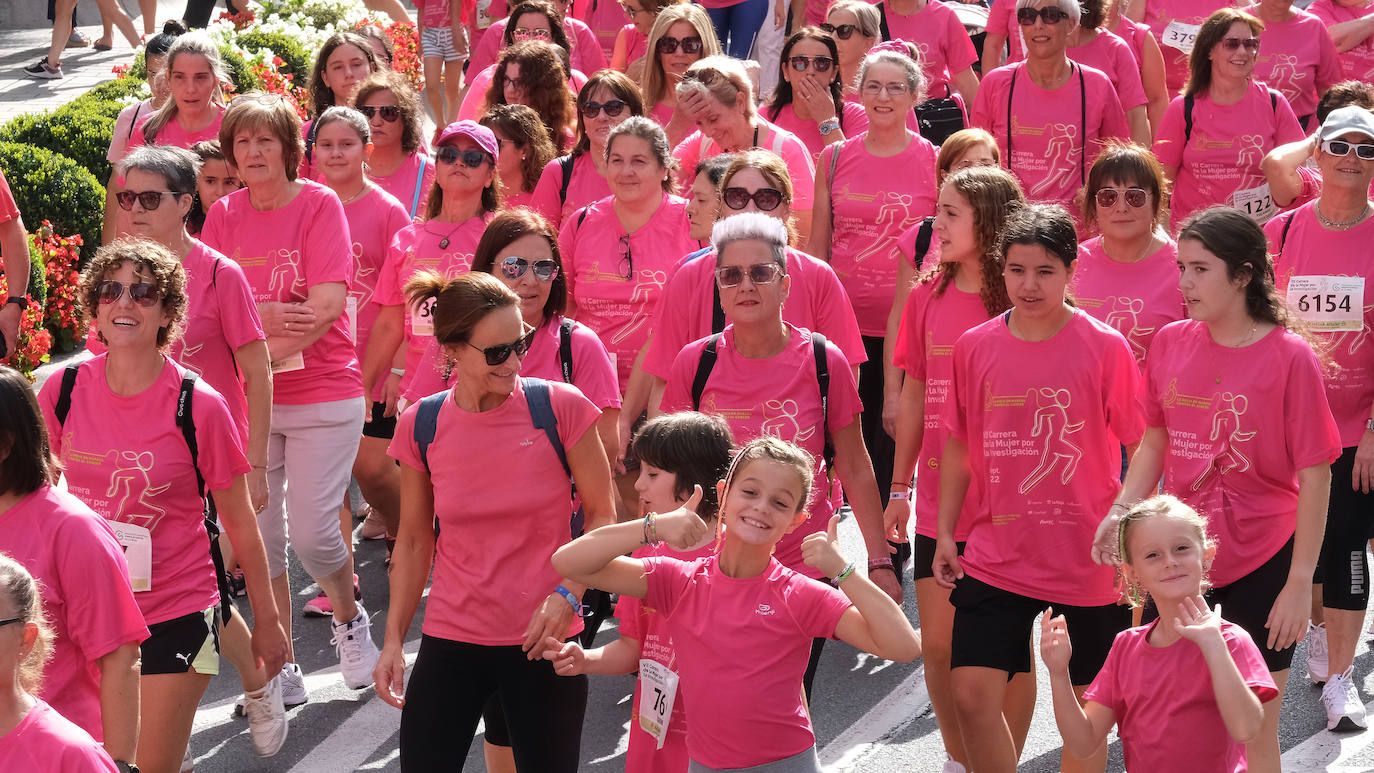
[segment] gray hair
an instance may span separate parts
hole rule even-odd
[[[1068,15],[1070,20],[1076,27],[1079,23],[1081,18],[1081,8],[1077,0],[1052,0],[1053,4]],[[1023,8],[1036,8],[1045,0],[1017,0],[1016,7],[1018,11]]]
[[[894,51],[885,50],[866,54],[858,73],[856,86],[861,89],[866,80],[870,67],[879,64],[887,64],[903,70],[908,88],[917,103],[924,101],[927,88],[927,82],[922,69],[921,63],[911,56],[905,56]],[[908,51],[912,47],[908,44]]]
[[[632,116],[611,129],[607,137],[605,149],[605,159],[609,160],[615,140],[622,136],[636,137],[647,142],[653,154],[662,167],[674,173],[678,167],[678,161],[674,156],[665,131],[656,121],[642,116]],[[675,185],[675,174],[670,174],[665,178],[664,191],[672,192]]]
[[[191,151],[180,147],[161,145],[147,145],[133,148],[119,165],[120,176],[126,176],[130,171],[137,170],[162,177],[168,189],[177,194],[187,195],[194,194],[197,190],[198,175],[202,163],[199,157]]]
[[[370,125],[367,118],[360,112],[354,108],[343,106],[331,106],[322,113],[316,120],[314,128],[316,134],[327,125],[334,122],[342,122],[346,124],[356,132],[363,143],[370,143]]]
[[[876,39],[880,36],[881,28],[881,15],[876,6],[862,0],[838,0],[827,10],[827,20],[830,12],[837,10],[844,10],[854,14],[858,23],[859,31],[864,37]]]
[[[744,212],[717,221],[713,227],[711,241],[717,253],[716,261],[719,268],[726,247],[738,241],[760,241],[769,248],[772,259],[785,275],[787,268],[786,250],[788,245],[788,233],[786,225],[776,218],[761,212]]]

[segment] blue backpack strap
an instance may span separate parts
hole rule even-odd
[[[443,391],[423,398],[418,404],[413,436],[418,448],[421,460],[427,472],[431,471],[428,460],[428,450],[435,437],[439,412],[449,392]]]
[[[419,164],[416,182],[409,214],[413,220],[416,215],[422,194],[422,189],[423,175],[426,168],[427,158],[423,155],[419,157]]]
[[[571,482],[572,474],[563,445],[557,431],[557,420],[552,407],[548,384],[541,379],[521,377],[521,380],[534,427],[543,430]]]

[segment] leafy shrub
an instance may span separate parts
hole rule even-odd
[[[230,46],[226,45],[220,48],[220,55],[233,87],[232,91],[240,94],[255,90],[261,90],[263,86],[261,79],[254,72],[250,63],[245,60],[242,54],[236,51]]]
[[[17,205],[26,224],[36,224],[48,219],[57,233],[81,235],[83,240],[82,255],[83,264],[90,259],[99,244],[105,200],[105,189],[90,171],[66,156],[32,145],[0,141],[0,169],[4,170]]]
[[[42,146],[71,158],[96,176],[97,180],[109,180],[111,165],[106,158],[113,131],[114,119],[80,110],[63,109],[47,113],[20,115],[0,129],[0,141]]]
[[[251,29],[238,34],[237,42],[241,47],[249,51],[269,50],[284,61],[277,68],[279,72],[293,75],[296,84],[306,84],[314,58],[295,37],[276,32],[269,32]]]

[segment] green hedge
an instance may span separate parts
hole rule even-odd
[[[83,265],[91,258],[99,245],[106,190],[90,171],[66,156],[32,145],[0,141],[0,168],[4,171],[19,209],[27,227],[34,227],[45,219],[50,220],[56,232],[66,235],[79,234],[83,237],[82,259]]]
[[[109,180],[111,168],[107,155],[115,122],[112,118],[79,110],[60,110],[46,113],[20,115],[0,129],[0,141],[45,147],[73,159],[96,176],[97,180]]]
[[[47,290],[46,286],[45,269],[46,259],[35,244],[35,240],[31,235],[28,241],[30,254],[30,262],[29,295],[38,305],[42,306],[46,305]]]
[[[302,86],[307,85],[313,58],[296,38],[279,33],[260,32],[251,28],[240,33],[237,38],[238,44],[245,49],[254,52],[267,49],[283,60],[284,64],[278,67],[278,71],[293,75],[295,83]]]
[[[220,48],[220,57],[229,79],[234,85],[237,92],[241,93],[262,88],[261,80],[253,74],[248,63],[228,45]],[[146,63],[141,50],[136,56],[134,61],[125,80],[134,79],[141,81],[145,80],[147,76]],[[285,59],[287,55],[278,53]]]

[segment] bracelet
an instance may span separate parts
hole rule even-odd
[[[391,374],[400,377],[404,377],[406,373],[405,369],[399,368],[394,368],[394,367],[390,369]]]
[[[896,574],[896,568],[893,559],[889,557],[887,558],[873,558],[868,561],[868,570],[871,572],[878,569],[887,569],[892,571]]]
[[[560,584],[555,590],[560,595],[564,597],[567,602],[571,605],[576,615],[581,615],[583,610],[583,606],[577,596]]]
[[[657,514],[651,512],[644,517],[643,522],[643,544],[651,546],[661,544],[662,541],[657,538],[655,522]]]
[[[898,491],[889,491],[889,501],[894,500],[899,500],[910,501],[912,493],[908,488],[908,490]]]
[[[844,570],[835,577],[834,584],[837,586],[853,575],[856,569],[856,564],[852,560],[844,569]]]

